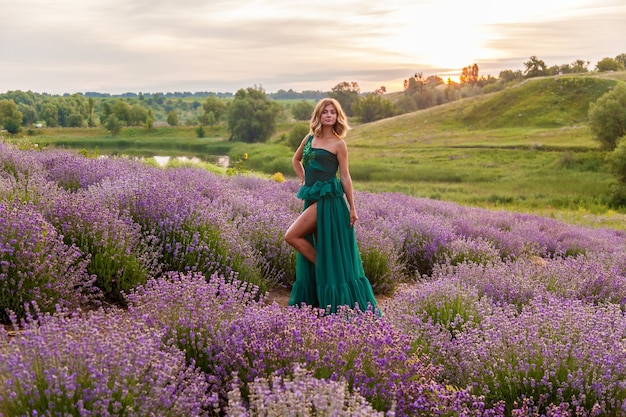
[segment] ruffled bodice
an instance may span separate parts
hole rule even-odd
[[[335,154],[327,150],[319,148],[312,148],[312,142],[313,136],[310,135],[303,149],[302,163],[305,170],[305,179],[304,184],[297,193],[297,198],[304,200],[310,204],[323,198],[336,197],[343,197],[344,191],[340,181],[337,177],[338,166],[338,160]]]
[[[338,166],[339,167],[337,155],[325,149],[312,147],[313,136],[311,135],[308,140],[303,149],[302,163],[305,170],[305,186],[313,186],[318,181],[329,181],[337,177]]]

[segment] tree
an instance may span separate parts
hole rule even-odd
[[[611,58],[604,58],[596,63],[596,69],[600,72],[617,71],[624,70],[624,65],[615,59]]]
[[[601,145],[603,149],[612,150],[616,147],[617,140],[626,134],[626,83],[619,83],[609,92],[600,97],[596,102],[591,104],[588,114],[590,128],[596,139]]]
[[[132,109],[131,105],[127,102],[119,99],[114,101],[111,110],[112,114],[121,122],[127,125],[127,126],[132,125]]]
[[[223,100],[218,98],[214,96],[209,96],[202,105],[204,113],[200,118],[201,123],[211,126],[217,123],[222,116],[226,113],[227,108],[226,104]],[[211,118],[209,118],[209,114],[213,114]]]
[[[586,61],[579,59],[574,61],[573,61],[571,65],[571,72],[574,73],[584,73],[588,72],[588,67],[590,63],[590,61]]]
[[[473,65],[466,67],[462,68],[462,73],[460,77],[460,84],[476,84],[479,80],[479,67],[475,62]]]
[[[340,104],[347,116],[353,116],[352,106],[359,98],[360,92],[360,88],[357,82],[353,82],[349,83],[345,81],[338,84],[332,88],[328,95],[329,97],[337,100]]]
[[[310,131],[310,126],[307,124],[302,123],[302,124],[299,123],[294,126],[288,134],[286,138],[287,140],[287,145],[294,150],[297,149],[300,144],[304,138]]]
[[[130,125],[135,126],[145,124],[148,116],[148,112],[146,108],[138,104],[131,105],[130,114]]]
[[[521,71],[519,70],[515,71],[511,70],[504,70],[500,72],[499,77],[501,81],[502,82],[506,83],[511,82],[518,82],[522,80],[523,79],[523,75]]]
[[[417,93],[424,91],[425,87],[428,83],[428,79],[424,78],[423,73],[415,73],[413,77],[409,78],[408,80],[404,80],[404,93],[409,96],[412,96]]]
[[[247,89],[240,89],[236,93],[228,111],[228,127],[231,133],[231,140],[250,143],[259,142],[266,142],[276,130],[277,119],[282,109],[281,105],[269,99],[263,90],[248,87]]]
[[[301,100],[300,102],[295,103],[292,107],[292,114],[296,120],[308,120],[311,118],[314,108],[314,104],[305,100]]]
[[[17,134],[20,130],[20,124],[14,119],[7,119],[4,124],[4,128],[6,129],[8,133],[13,134]]]
[[[618,180],[622,185],[626,185],[626,137],[622,137],[618,142],[617,146],[609,156],[608,159],[610,171]]]
[[[106,120],[104,124],[105,128],[110,132],[112,136],[116,136],[120,131],[122,127],[122,123],[114,114],[110,114],[108,118]]]
[[[178,124],[178,115],[176,111],[175,110],[171,110],[167,115],[167,119],[166,117],[167,123],[171,126],[177,126]]]
[[[388,91],[387,90],[385,86],[381,86],[373,92],[376,94],[382,95],[384,94]]]
[[[610,172],[617,178],[617,184],[612,184],[611,195],[612,203],[616,206],[626,206],[626,136],[624,136],[619,139],[616,147],[610,154],[608,158],[609,168]]]
[[[94,127],[95,123],[93,117],[93,112],[95,103],[92,97],[88,97],[88,126],[90,127]]]
[[[23,115],[22,120],[22,124],[26,126],[31,125],[36,122],[37,118],[37,114],[35,109],[33,105],[29,105],[21,103],[17,103],[18,105],[18,109]]]
[[[531,56],[529,60],[524,63],[525,69],[524,73],[527,78],[539,77],[546,75],[547,68],[545,62],[539,59],[535,56]]]
[[[359,117],[362,122],[366,123],[393,116],[396,113],[394,105],[391,101],[384,99],[379,95],[375,93],[371,93],[353,104],[353,111],[355,116]]]
[[[39,114],[40,119],[45,121],[47,127],[54,127],[58,126],[58,111],[57,107],[55,103],[51,98],[42,103],[41,108]]]
[[[10,133],[13,134],[18,133],[22,122],[23,114],[19,112],[17,104],[12,100],[4,99],[0,101],[0,125]]]
[[[212,111],[208,112],[210,113],[204,115],[202,122],[203,123],[207,125],[212,127],[213,126],[217,123],[217,119]]]
[[[83,123],[83,117],[81,114],[77,113],[72,113],[67,119],[67,127],[82,127]]]
[[[403,95],[395,101],[395,106],[397,111],[402,114],[412,112],[418,110],[417,104],[411,96]]]
[[[626,53],[621,53],[623,54],[620,54],[615,57],[615,61],[616,61],[621,64],[625,69],[626,67]]]

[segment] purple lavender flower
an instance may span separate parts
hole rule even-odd
[[[79,306],[97,300],[98,293],[93,285],[95,278],[87,274],[86,265],[79,250],[74,246],[65,245],[53,226],[44,219],[31,205],[18,203],[8,204],[0,202],[0,321],[7,322],[9,311],[13,311],[19,318],[25,314],[24,305],[33,301],[37,302],[43,311],[52,311],[56,304]]]
[[[53,316],[37,313],[21,322],[16,336],[0,345],[0,378],[3,388],[0,392],[0,415],[49,415],[112,416],[123,415],[144,416],[148,415],[179,416],[202,415],[206,405],[206,383],[202,374],[186,364],[183,351],[161,345],[161,333],[118,311],[105,312],[101,309],[83,315],[60,310]]]

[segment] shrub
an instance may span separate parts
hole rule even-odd
[[[626,83],[617,83],[613,89],[599,98],[596,102],[591,104],[588,113],[589,123],[591,130],[600,144],[602,148],[610,151],[615,149],[618,139],[626,134]]]
[[[207,402],[205,398],[207,385],[202,374],[186,364],[183,351],[161,345],[161,333],[156,329],[150,329],[142,322],[116,311],[106,312],[98,310],[82,316],[59,310],[54,316],[40,315],[36,318],[30,316],[19,324],[21,329],[7,342],[6,335],[0,341],[0,415],[10,416],[27,415],[52,415],[145,416],[184,417],[202,414]]]
[[[29,204],[18,203],[8,204],[0,202],[0,321],[7,322],[10,310],[18,317],[24,317],[26,303],[37,302],[43,311],[53,311],[56,304],[79,307],[95,300],[97,293],[93,283],[95,277],[90,277],[86,270],[87,265],[80,251],[74,246],[67,246],[51,224]]]
[[[155,238],[141,232],[141,228],[128,217],[120,214],[116,208],[105,206],[91,194],[64,192],[49,202],[45,215],[62,235],[66,244],[76,245],[87,257],[88,262],[87,271],[96,277],[95,284],[107,298],[118,302],[122,300],[121,292],[126,292],[138,285],[144,283],[151,277],[160,272],[159,253],[155,244]]]
[[[612,305],[595,307],[576,301],[550,298],[545,301],[535,300],[517,315],[512,315],[504,310],[495,309],[493,315],[484,318],[479,329],[459,333],[446,351],[453,352],[454,357],[459,358],[453,381],[459,384],[470,383],[475,394],[484,393],[488,401],[505,400],[509,408],[522,403],[524,398],[531,399],[537,407],[539,412],[545,412],[550,405],[557,406],[566,403],[581,415],[618,415],[626,405],[626,389],[622,383],[626,375],[622,364],[626,361],[626,353],[621,345],[621,340],[626,336],[624,318],[618,307]]]
[[[412,350],[408,339],[391,324],[370,311],[365,313],[343,309],[339,314],[325,315],[323,310],[308,308],[282,308],[276,304],[266,306],[259,302],[239,283],[234,285],[215,275],[208,282],[200,275],[186,275],[176,274],[167,279],[153,280],[128,296],[131,316],[163,331],[163,339],[166,344],[180,348],[186,352],[188,361],[193,362],[206,373],[213,394],[219,396],[221,408],[226,406],[231,384],[236,383],[244,402],[254,401],[250,394],[255,380],[277,376],[289,379],[295,376],[293,365],[299,363],[316,377],[330,381],[346,381],[351,392],[358,392],[378,411],[388,411],[396,404],[398,415],[415,415],[435,407],[449,413],[466,411],[479,401],[462,390],[451,390],[432,381],[438,370],[429,366]]]
[[[400,256],[391,238],[381,236],[378,230],[362,227],[358,223],[355,227],[355,231],[358,243],[366,278],[367,277],[375,293],[380,294],[391,295],[399,283],[405,280],[403,272],[403,266],[400,260]]]
[[[226,410],[227,415],[246,417],[281,417],[289,415],[295,415],[303,417],[349,417],[353,416],[368,417],[384,417],[385,413],[374,410],[368,402],[360,394],[350,391],[345,381],[332,381],[315,378],[312,374],[296,365],[292,377],[282,377],[278,373],[274,373],[271,378],[257,378],[253,383],[249,384],[250,398],[249,405],[242,399],[240,383],[235,382],[235,388],[228,392],[228,406]]]

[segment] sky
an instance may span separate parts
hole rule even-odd
[[[600,59],[626,53],[626,0],[398,0],[102,0],[0,0],[0,93],[17,90],[54,94],[85,92],[122,93],[191,91],[234,92],[241,88],[256,87],[272,93],[282,89],[328,91],[343,81],[358,83],[362,92],[373,91],[383,85],[389,92],[402,90],[403,81],[417,73],[456,80],[463,67],[478,63],[479,75],[498,76],[501,70],[521,70],[532,55],[543,60],[547,66],[569,64],[579,59],[590,62],[589,69],[593,70]]]

